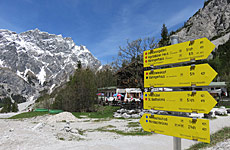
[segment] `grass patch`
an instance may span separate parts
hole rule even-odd
[[[207,119],[212,120],[217,119],[217,117],[216,117],[212,117]],[[208,118],[203,118],[206,119]]]
[[[106,128],[116,128],[116,126],[110,125],[106,126],[104,127]]]
[[[89,118],[113,118],[113,113],[119,109],[121,107],[109,106],[97,106],[96,110],[98,111],[94,112],[72,112],[73,115],[78,118],[81,118],[81,116],[87,116]]]
[[[224,105],[220,105],[218,106],[213,107],[215,108],[219,108]],[[223,107],[227,108],[230,108],[230,105],[226,105]]]
[[[103,127],[93,130],[94,131],[105,132],[109,132],[114,133],[125,136],[140,136],[151,135],[154,133],[144,131],[143,129],[137,129],[133,131],[127,132],[119,130],[114,129],[110,129],[108,128],[113,128],[116,126],[109,125],[104,127]]]
[[[214,146],[219,142],[221,142],[225,140],[230,138],[230,127],[226,127],[222,129],[211,135],[210,144],[206,143],[200,143],[192,145],[189,149],[186,150],[198,150],[202,148],[210,147]]]
[[[83,138],[81,138],[77,136],[70,134],[68,135],[60,134],[55,135],[58,137],[55,137],[59,140],[66,141],[77,141],[86,140]]]
[[[4,105],[1,101],[0,103],[0,107],[1,109]]]
[[[218,115],[221,116],[228,116],[228,114],[223,114],[225,115]]]
[[[11,117],[8,119],[17,119],[26,118],[30,118],[38,116],[42,116],[48,114],[48,112],[24,112],[26,113],[22,113]]]
[[[90,122],[90,120],[85,120],[82,122]]]
[[[86,130],[78,129],[77,129],[79,134],[82,135],[84,135],[85,131]]]
[[[64,138],[60,137],[60,138],[57,139],[61,140],[66,140]]]
[[[92,121],[94,122],[99,122],[106,121],[110,121],[112,119],[110,118],[102,118],[98,119]]]
[[[121,117],[117,118],[113,118],[115,119],[122,120],[127,120],[127,118]],[[128,122],[130,119],[129,117],[129,119]]]
[[[219,101],[218,105],[215,106],[218,107],[218,108],[222,106],[224,106],[226,108],[230,108],[230,101],[221,101],[223,100]]]
[[[140,123],[138,122],[129,122],[127,126],[128,127],[139,127],[140,125]]]

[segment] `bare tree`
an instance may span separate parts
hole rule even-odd
[[[127,39],[127,46],[125,47],[119,47],[119,50],[117,58],[112,64],[115,69],[117,72],[118,86],[124,82],[128,83],[124,86],[128,87],[131,86],[133,87],[134,86],[143,88],[143,57],[142,59],[144,50],[149,50],[155,48],[157,44],[156,45],[155,38],[153,37],[149,37],[142,39],[140,38],[136,40],[129,42]],[[125,80],[127,80],[128,81],[123,81]]]

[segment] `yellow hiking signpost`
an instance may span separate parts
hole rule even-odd
[[[189,66],[178,67],[163,69],[158,69],[151,71],[145,71],[144,74],[144,87],[179,87],[198,86],[206,86],[210,84],[212,80],[216,77],[217,74],[215,70],[212,69],[209,65],[210,64],[199,64],[201,65]]]
[[[211,110],[216,104],[217,103],[215,99],[206,91],[198,91],[194,92],[190,91],[175,91],[171,92],[152,92],[154,93],[149,92],[145,92],[143,95],[144,105],[144,109],[149,109],[160,110],[169,111],[184,112],[193,113],[191,112],[202,113],[209,113]]]
[[[187,87],[208,86],[217,75],[216,71],[212,69],[209,64],[203,64],[170,68],[163,69],[153,69],[155,66],[180,63],[189,61],[206,59],[215,47],[207,38],[203,38],[178,44],[178,36],[172,36],[171,41],[174,45],[154,49],[143,52],[143,61],[144,67],[151,67],[153,70],[144,71],[144,88],[167,87]],[[174,150],[181,150],[181,138],[200,141],[203,142],[210,143],[210,139],[209,120],[203,119],[198,119],[186,117],[150,114],[144,114],[140,120],[140,122],[144,130],[149,132],[153,132],[166,135],[174,136]],[[168,111],[176,112],[199,113],[209,113],[210,111],[217,103],[213,97],[206,91],[182,91],[160,92],[147,92],[148,89],[144,89],[147,91],[143,95],[144,109],[150,109]]]
[[[209,120],[205,119],[195,119],[191,118],[174,116],[158,115],[144,114],[140,120],[140,123],[144,130],[149,132],[153,132],[166,135],[182,138],[193,140],[196,140],[202,142],[210,143],[210,137]]]
[[[143,61],[144,67],[156,66],[170,64],[184,62],[194,60],[199,60],[206,59],[210,54],[215,47],[216,46],[212,43],[206,38],[203,38],[192,41],[189,41],[182,43],[172,45],[164,47],[158,48],[151,50],[145,51],[143,54]]]

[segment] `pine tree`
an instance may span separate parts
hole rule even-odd
[[[4,104],[2,110],[1,111],[2,113],[11,112],[17,112],[18,110],[18,106],[16,102],[12,103],[11,98],[9,97],[7,97],[2,100]]]
[[[213,57],[214,55],[214,59],[210,60],[208,60],[208,62],[218,73],[218,79],[219,81],[223,81],[227,83],[227,88],[229,93],[230,85],[230,69],[229,71],[230,65],[230,50],[229,52],[230,44],[230,37],[229,40],[223,44],[218,46],[218,47],[215,51]]]
[[[18,111],[18,106],[16,102],[15,101],[12,105],[12,112],[18,112],[19,110]]]
[[[77,68],[80,69],[82,68],[82,65],[80,60],[78,61],[77,62]]]
[[[103,70],[96,72],[96,80],[97,88],[107,87],[112,86],[116,86],[116,78],[112,69],[110,66],[105,66],[109,68],[107,68],[104,70]]]
[[[97,88],[96,83],[96,77],[95,72],[94,72],[88,68],[89,69],[85,69],[78,68],[75,72],[71,79],[66,85],[57,95],[55,98],[55,102],[53,104],[53,108],[57,109],[61,109],[66,111],[77,112],[93,111],[94,107],[94,101],[96,97]]]
[[[161,32],[161,39],[158,44],[160,48],[161,47],[170,45],[169,34],[168,35],[168,30],[165,24],[163,24]]]

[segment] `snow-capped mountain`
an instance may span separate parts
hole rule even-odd
[[[32,30],[18,34],[14,32],[7,30],[0,30],[0,96],[12,95],[20,95],[28,99],[30,97],[34,96],[38,96],[40,91],[47,89],[47,90],[51,90],[55,87],[66,81],[70,75],[74,72],[77,67],[78,60],[79,62],[80,60],[83,67],[89,67],[94,69],[98,69],[101,65],[100,61],[94,57],[88,49],[84,46],[79,46],[74,43],[72,39],[67,37],[63,37],[60,35],[50,34],[46,32],[42,32],[37,29]]]

